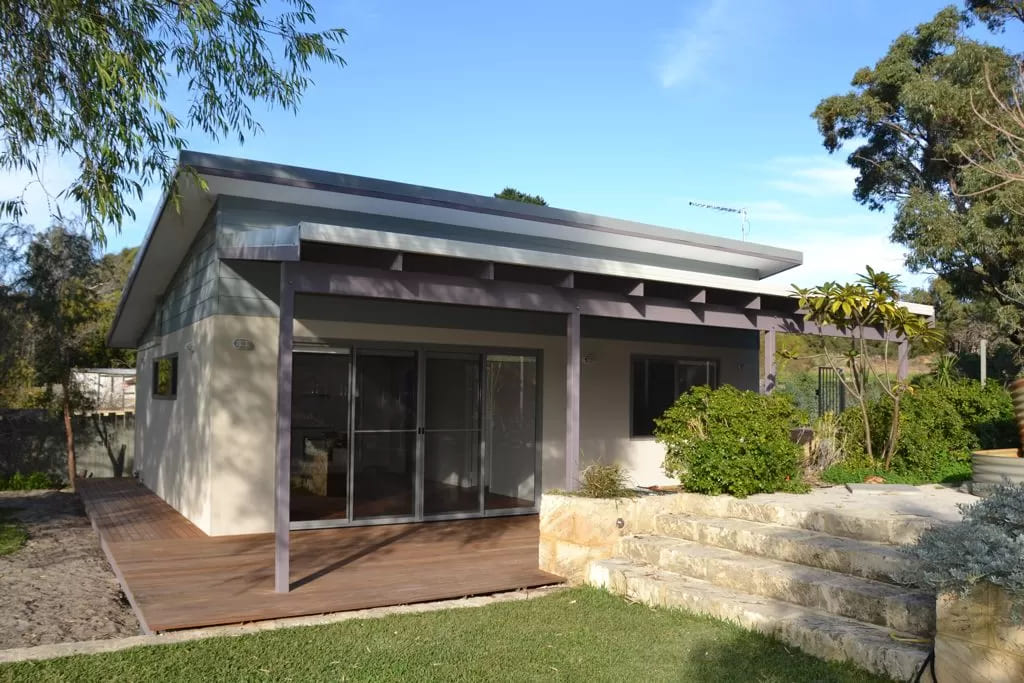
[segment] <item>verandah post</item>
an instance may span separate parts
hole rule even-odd
[[[574,490],[578,487],[580,447],[580,415],[581,337],[581,315],[578,310],[567,314],[566,395],[566,418],[565,489]]]
[[[766,331],[764,339],[763,377],[762,390],[762,394],[771,394],[776,386],[776,331],[774,329]]]
[[[290,510],[290,481],[291,401],[292,386],[294,289],[289,265],[283,261],[280,266],[280,282],[279,315],[277,417],[275,486],[275,591],[281,593],[290,592],[290,548],[289,544]]]

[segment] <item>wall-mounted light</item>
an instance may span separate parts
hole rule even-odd
[[[237,350],[244,351],[250,351],[254,349],[254,344],[252,340],[245,338],[235,338],[232,343],[233,348]]]

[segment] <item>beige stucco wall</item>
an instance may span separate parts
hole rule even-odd
[[[208,318],[164,336],[138,350],[137,363],[135,454],[135,468],[144,484],[207,533],[212,531],[211,518],[210,435],[208,416],[211,404],[209,389],[212,366],[214,319]],[[178,353],[178,375],[177,396],[174,400],[154,398],[152,394],[152,360],[173,353]]]
[[[214,316],[214,336],[211,353],[215,369],[209,387],[211,407],[209,414],[211,438],[210,473],[212,491],[210,533],[215,535],[269,532],[273,530],[275,485],[278,325],[275,318],[244,316]],[[233,341],[240,338],[253,342],[250,350],[235,348]]]

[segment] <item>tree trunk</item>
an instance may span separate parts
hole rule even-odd
[[[900,421],[901,397],[898,393],[894,398],[892,420],[887,442],[885,446],[884,461],[884,467],[887,472],[890,469],[891,461],[898,443],[900,432]]]
[[[76,467],[76,462],[71,410],[70,386],[63,386],[62,391],[63,413],[66,441],[68,476],[69,486],[72,491],[75,491]]]

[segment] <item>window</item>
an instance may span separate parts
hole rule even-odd
[[[153,387],[152,392],[154,397],[172,399],[176,397],[178,374],[178,358],[177,354],[167,356],[153,360]]]
[[[653,436],[654,419],[660,417],[680,395],[695,386],[704,385],[716,387],[718,383],[718,362],[711,360],[694,360],[660,357],[634,357],[632,361],[631,389],[632,395],[631,437]]]

